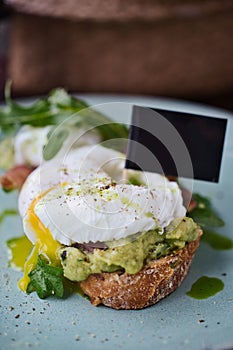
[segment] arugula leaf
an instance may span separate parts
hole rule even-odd
[[[194,193],[193,195],[193,199],[197,202],[197,206],[200,208],[211,208],[211,203],[209,198],[202,196],[198,193]]]
[[[218,215],[212,207],[210,199],[203,196],[198,193],[193,194],[193,198],[196,203],[196,207],[187,214],[190,217],[203,229],[203,234],[201,240],[208,244],[213,248],[217,250],[226,250],[233,249],[233,240],[226,236],[220,234],[212,230],[211,227],[219,227],[224,226],[224,222]]]
[[[198,224],[202,227],[206,227],[208,226],[215,227],[219,227],[224,226],[224,222],[218,215],[212,207],[211,203],[209,199],[196,193],[194,194],[193,195],[193,199],[197,202],[197,206],[191,211],[188,214],[189,218],[190,217]]]
[[[66,129],[64,128],[58,131],[55,130],[50,138],[49,136],[48,138],[48,142],[44,148],[43,151],[43,156],[44,160],[49,160],[53,158],[58,152],[61,148],[64,142],[68,136],[69,135],[69,131]]]
[[[10,94],[10,83],[6,83],[5,94],[6,106],[0,108],[0,123],[2,131],[15,130],[20,126],[26,124],[34,126],[38,126],[55,125],[61,122],[72,114],[81,110],[89,106],[83,101],[70,96],[64,89],[59,88],[51,91],[47,98],[42,98],[38,100],[30,105],[22,105],[15,102],[11,99]]]
[[[0,107],[0,135],[12,134],[16,133],[20,126],[27,124],[36,127],[50,125],[58,125],[66,120],[68,120],[66,124],[60,126],[58,134],[62,136],[59,141],[57,136],[50,138],[49,142],[44,151],[44,156],[45,160],[49,160],[55,156],[62,146],[65,140],[69,135],[66,129],[63,133],[62,128],[67,129],[68,126],[87,129],[94,128],[98,131],[103,141],[118,138],[128,138],[128,130],[123,124],[115,123],[109,118],[89,107],[87,103],[68,94],[64,89],[60,88],[51,91],[46,99],[40,99],[28,106],[20,105],[12,100],[10,94],[10,83],[6,83],[5,93],[6,107]],[[71,116],[73,117],[70,126],[69,119]],[[116,149],[118,147],[112,147]]]
[[[51,106],[66,110],[71,109],[80,110],[88,107],[88,104],[82,100],[76,98],[67,93],[65,89],[61,88],[58,88],[51,91],[48,96],[48,101],[50,105]]]
[[[193,220],[201,226],[203,227],[210,226],[215,227],[219,227],[224,226],[224,222],[212,209],[204,208],[194,208],[189,214],[190,217],[194,219]]]
[[[63,280],[62,279],[63,273],[63,269],[59,267],[49,265],[41,256],[38,256],[38,260],[36,268],[29,273],[30,281],[27,288],[27,293],[32,293],[30,292],[36,291],[39,297],[43,299],[49,296],[54,295],[60,298],[63,296],[64,292]]]

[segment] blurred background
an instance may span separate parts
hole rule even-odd
[[[134,94],[169,97],[202,102],[233,110],[233,0],[129,0],[70,0],[64,1],[56,0],[0,0],[0,98],[4,99],[4,86],[7,79],[12,80],[12,95],[16,97],[43,94],[56,87],[63,87],[72,92],[78,92]]]

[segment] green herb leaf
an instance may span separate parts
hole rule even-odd
[[[0,132],[5,133],[13,132],[17,131],[19,127],[26,124],[28,125],[37,126],[56,125],[74,113],[89,106],[83,101],[70,96],[64,89],[59,88],[52,91],[47,98],[42,98],[29,105],[18,104],[11,99],[10,92],[10,88],[11,84],[8,82],[5,88],[5,94],[6,106],[0,108]]]
[[[209,227],[207,226],[214,227],[219,227],[224,226],[224,222],[218,215],[214,209],[212,208],[210,200],[208,198],[204,197],[199,194],[193,194],[193,199],[197,202],[197,206],[193,210],[188,213],[189,218],[190,217],[198,224],[202,227]]]
[[[215,227],[219,227],[224,226],[224,222],[212,209],[200,208],[194,208],[189,214],[190,217],[194,219],[193,220],[201,226],[204,227],[208,226]]]
[[[45,261],[43,257],[38,256],[38,260],[37,265],[35,269],[29,273],[30,281],[27,289],[27,293],[32,293],[30,292],[36,291],[38,295],[41,299],[54,295],[60,298],[63,296],[64,292],[63,279],[62,281],[63,272],[62,268],[50,265]]]
[[[68,120],[66,124],[60,126],[58,135],[50,140],[48,145],[44,151],[44,157],[46,161],[54,157],[60,149],[68,135],[69,126],[86,129],[94,128],[100,135],[103,141],[118,138],[128,138],[128,130],[124,125],[117,123],[113,123],[111,119],[105,116],[101,113],[93,109],[88,107],[87,103],[70,95],[63,88],[58,88],[50,92],[47,98],[40,99],[29,105],[22,105],[15,102],[11,99],[10,92],[10,83],[6,84],[5,92],[6,106],[0,108],[0,132],[4,137],[8,134],[12,135],[16,133],[20,126],[27,124],[36,127],[40,127],[48,125],[58,125],[66,120]],[[113,143],[113,148],[120,150],[119,147],[119,143]],[[69,117],[73,116],[71,123],[69,125]],[[63,127],[67,131],[60,131]]]
[[[193,199],[197,202],[197,206],[200,208],[211,208],[211,203],[209,198],[199,195],[201,194],[195,193],[193,195]]]
[[[43,151],[43,158],[47,161],[51,159],[58,153],[67,137],[69,136],[69,131],[65,128],[58,131],[55,130],[49,138],[48,142],[44,148]]]
[[[49,103],[53,108],[57,107],[59,109],[66,109],[66,110],[70,109],[81,110],[88,107],[88,104],[82,100],[76,98],[67,93],[67,91],[62,88],[58,88],[53,90],[49,93],[48,100]]]

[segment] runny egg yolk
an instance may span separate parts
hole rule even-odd
[[[50,189],[44,193],[33,200],[28,209],[28,220],[30,225],[32,229],[36,235],[36,242],[24,265],[24,276],[19,280],[18,285],[21,290],[25,292],[30,281],[29,273],[36,268],[38,257],[38,255],[42,254],[48,258],[53,264],[60,265],[60,261],[57,254],[57,251],[61,246],[59,242],[54,239],[50,231],[41,221],[35,212],[35,206],[39,200],[41,200],[45,194],[52,190]]]

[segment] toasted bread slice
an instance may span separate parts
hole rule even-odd
[[[199,245],[200,237],[203,231],[199,230],[199,237],[194,241],[186,244],[184,248],[179,250],[172,254],[152,261],[146,265],[137,273],[132,275],[120,272],[108,273],[102,273],[90,275],[88,279],[80,283],[83,292],[90,297],[91,303],[96,306],[100,304],[116,309],[141,309],[154,304],[174,291],[181,283],[187,274],[194,255]]]

